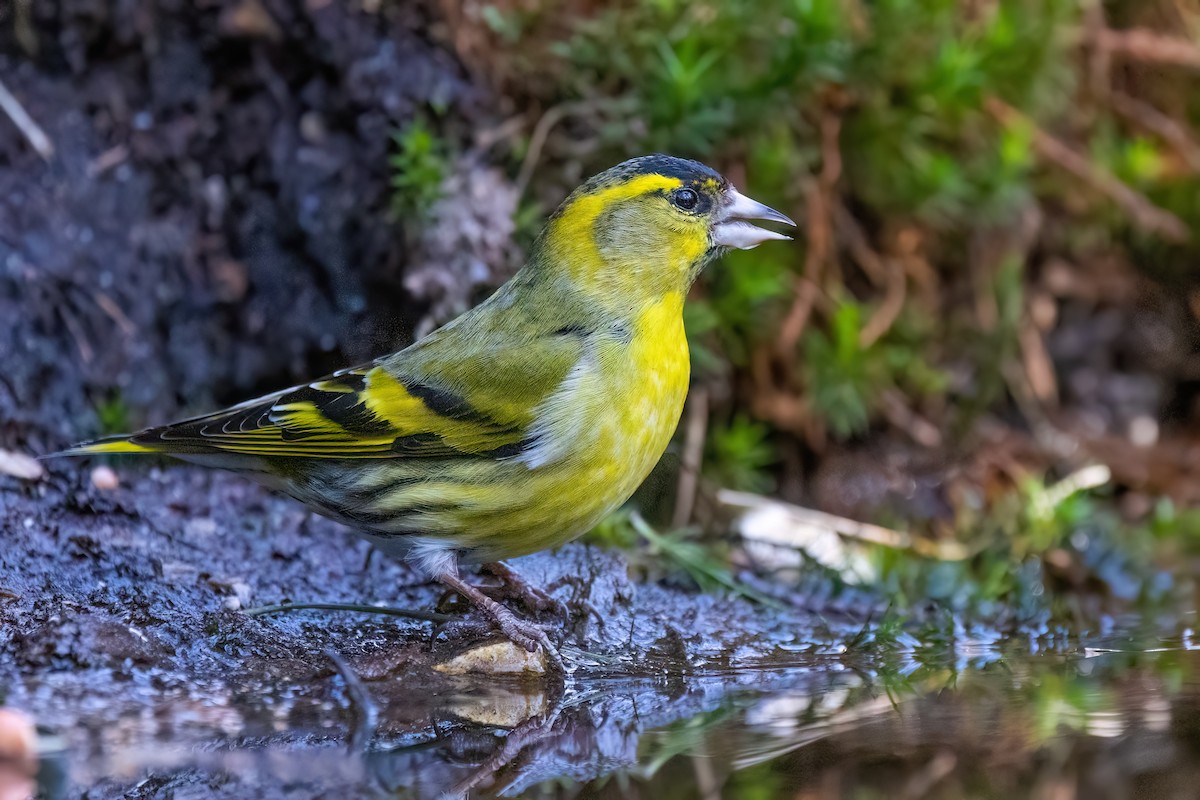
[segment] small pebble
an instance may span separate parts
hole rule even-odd
[[[26,715],[12,709],[0,708],[0,800],[28,800],[34,797],[37,789],[35,778],[37,771],[37,736],[32,720]]]
[[[93,469],[90,476],[91,483],[95,489],[102,491],[112,491],[118,489],[120,485],[119,477],[113,469],[107,466],[98,466]]]
[[[39,461],[25,454],[0,449],[0,474],[6,474],[22,480],[34,481],[39,480],[45,475],[45,469]]]
[[[318,145],[324,143],[328,136],[327,127],[322,116],[318,112],[310,111],[303,114],[300,119],[300,131],[302,136],[308,143]]]
[[[184,533],[187,538],[192,539],[196,539],[208,537],[215,535],[217,531],[217,526],[215,521],[210,518],[192,518],[184,522]]]
[[[249,606],[253,593],[251,587],[246,583],[242,581],[234,581],[229,585],[234,594],[234,598],[238,601],[239,606]]]

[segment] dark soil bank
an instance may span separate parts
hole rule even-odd
[[[0,119],[0,346],[5,368],[0,384],[0,444],[62,442],[100,427],[95,408],[135,424],[166,421],[184,410],[209,408],[396,349],[406,340],[420,308],[401,285],[409,244],[388,211],[390,133],[436,106],[454,127],[479,118],[488,97],[468,84],[453,59],[423,36],[432,21],[421,3],[389,3],[376,14],[351,9],[352,3],[289,0],[143,3],[63,0],[16,5],[28,11],[11,20],[13,5],[0,4],[0,76],[57,148],[48,163],[39,157],[7,118]]]

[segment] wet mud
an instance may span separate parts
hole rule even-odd
[[[346,529],[234,476],[183,467],[130,471],[122,488],[101,492],[67,464],[36,484],[0,477],[0,522],[9,544],[0,553],[0,684],[6,704],[28,712],[49,740],[62,742],[69,786],[102,785],[88,797],[119,796],[136,784],[138,797],[167,797],[181,787],[233,780],[219,796],[244,796],[250,779],[256,796],[316,797],[328,781],[380,779],[367,773],[348,775],[382,754],[436,741],[451,748],[434,758],[447,786],[471,779],[487,785],[517,752],[550,752],[536,774],[603,774],[633,759],[638,731],[698,713],[738,686],[767,679],[754,667],[795,661],[797,654],[837,654],[844,634],[829,631],[814,615],[631,581],[621,555],[577,544],[512,562],[517,571],[568,607],[566,617],[546,619],[574,671],[565,682],[555,675],[452,674],[444,668],[459,656],[504,642],[472,613],[401,564],[376,554]],[[456,621],[441,624],[368,614],[318,610],[251,616],[247,609],[289,602],[376,603],[445,613]],[[287,776],[310,765],[308,751],[342,765],[308,788],[293,786]],[[229,779],[231,753],[253,751],[283,761],[278,770],[247,755],[254,768]],[[385,759],[399,785],[421,780],[423,769],[398,756]],[[501,647],[500,664],[523,653]],[[347,760],[351,745],[373,755]]]

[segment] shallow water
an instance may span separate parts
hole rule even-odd
[[[647,678],[580,677],[560,692],[492,679],[437,693],[408,691],[401,680],[341,685],[325,702],[299,702],[296,693],[255,693],[237,701],[251,708],[221,743],[190,744],[176,708],[151,711],[120,736],[97,731],[93,746],[46,754],[43,779],[47,795],[69,796],[87,785],[90,797],[152,797],[510,797],[771,798],[1036,797],[1040,798],[1195,797],[1200,789],[1200,653],[1186,635],[1164,640],[1119,636],[1051,647],[977,639],[942,647],[900,646],[872,653],[796,657],[769,668]],[[211,725],[210,710],[195,708],[196,725]],[[175,727],[155,730],[154,717],[173,718]]]

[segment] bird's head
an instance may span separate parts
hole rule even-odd
[[[618,294],[631,301],[641,296],[648,300],[672,291],[683,295],[706,263],[729,248],[750,249],[768,240],[786,240],[791,237],[756,226],[749,220],[765,220],[794,226],[794,222],[781,213],[740,193],[726,178],[700,162],[663,155],[652,155],[631,159],[593,177],[571,194],[551,218],[534,253],[543,267],[558,273],[565,271],[584,289],[592,289],[595,294]]]

